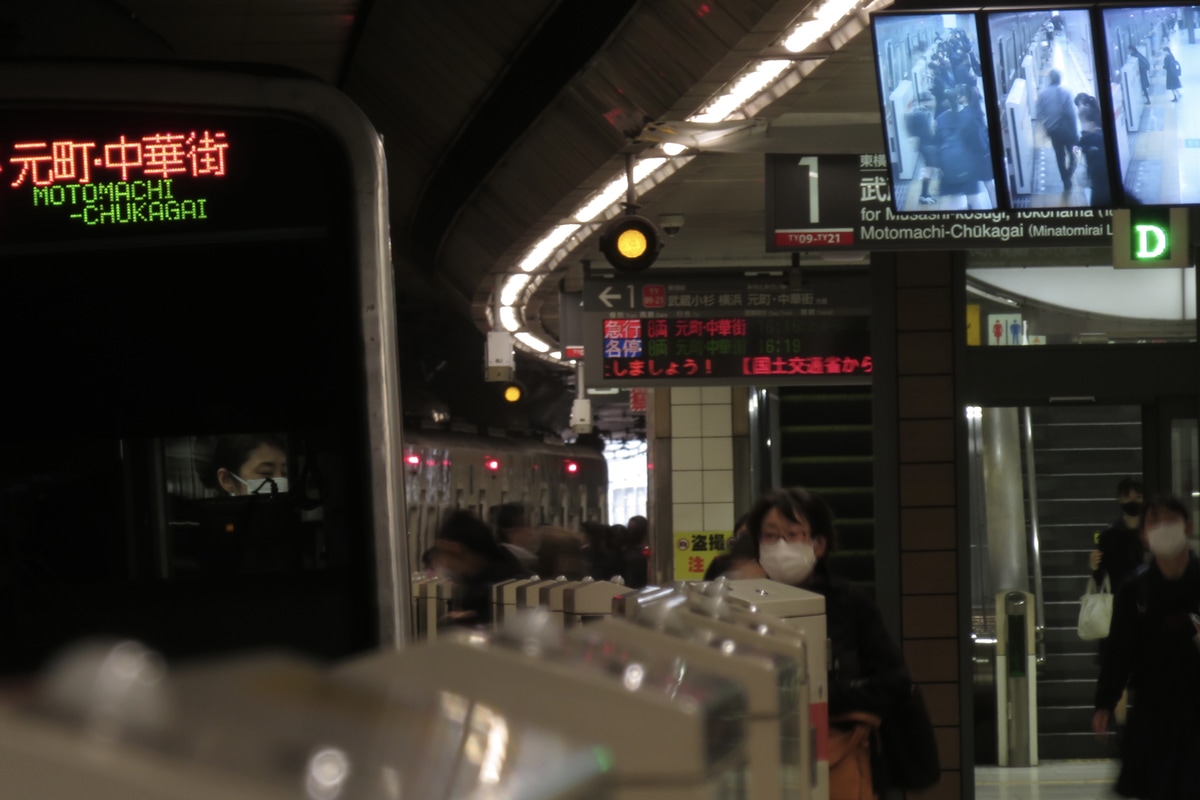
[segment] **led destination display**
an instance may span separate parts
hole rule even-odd
[[[283,118],[250,119],[234,116],[165,114],[0,110],[0,244],[72,241],[86,239],[304,226],[322,218],[328,192],[312,166],[315,152],[322,152],[319,132],[306,125]]]
[[[857,316],[765,317],[724,316],[662,319],[605,319],[603,323],[603,384],[655,385],[656,381],[683,384],[717,383],[740,379],[753,379],[744,382],[790,382],[813,376],[865,376],[873,371],[866,318]]]

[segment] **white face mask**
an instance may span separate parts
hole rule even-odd
[[[233,478],[246,486],[246,495],[260,495],[285,494],[288,490],[288,477],[268,478],[256,478],[248,481],[235,474],[231,473]]]
[[[773,543],[760,545],[760,563],[770,579],[791,585],[799,584],[811,575],[816,559],[812,543],[800,541],[790,542],[778,541]]]
[[[1166,522],[1147,530],[1147,538],[1150,551],[1156,556],[1169,558],[1179,555],[1187,546],[1187,540],[1185,526],[1183,522]]]

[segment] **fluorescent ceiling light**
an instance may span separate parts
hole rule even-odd
[[[686,150],[685,146],[681,144],[668,142],[662,145],[661,150],[669,156],[674,156],[678,155]]]
[[[513,332],[517,331],[521,326],[517,318],[516,312],[514,308],[510,306],[502,306],[499,313],[501,325],[508,331]]]
[[[526,287],[530,280],[530,275],[521,273],[511,275],[505,280],[500,297],[501,306],[509,306],[514,305],[522,290]]]
[[[607,183],[599,192],[591,198],[573,214],[572,218],[581,222],[589,222],[626,195],[628,188],[628,179],[623,171]],[[668,161],[664,158],[648,158],[636,162],[633,171],[633,180],[635,186]]]
[[[726,119],[751,99],[760,93],[793,64],[790,60],[782,59],[761,61],[738,77],[728,91],[708,105],[698,114],[687,119],[693,122],[718,122]]]
[[[813,18],[801,23],[785,39],[782,46],[790,52],[801,52],[830,33],[833,27],[860,4],[855,0],[828,0],[815,11]]]
[[[516,339],[528,347],[540,353],[546,353],[550,351],[551,347],[550,345],[528,332],[523,331],[515,334]]]
[[[549,231],[529,252],[522,260],[519,265],[520,269],[525,272],[531,272],[543,263],[553,251],[557,247],[574,233],[580,226],[576,224],[567,223],[558,225]]]
[[[557,360],[562,360],[562,351],[553,351],[548,354],[550,358]]]

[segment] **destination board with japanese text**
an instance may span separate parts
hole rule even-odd
[[[614,280],[595,277],[584,282],[585,365],[590,386],[732,385],[736,384],[851,383],[868,382],[873,369],[869,327],[869,284],[858,277],[815,285],[796,284],[781,274],[718,278],[707,276],[664,274],[660,279]]]
[[[0,110],[0,246],[146,236],[298,228],[327,219],[328,188],[315,161],[328,150],[319,131],[308,124],[282,117],[250,118],[236,115],[127,112],[8,110]]]

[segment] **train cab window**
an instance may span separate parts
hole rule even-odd
[[[308,450],[303,437],[278,433],[175,438],[164,441],[168,568],[166,577],[186,580],[189,576],[325,570],[344,562],[347,555],[343,533],[325,517],[326,506],[338,485],[319,464],[326,454]]]
[[[1010,250],[995,252],[969,251],[966,276],[967,346],[1130,344],[1196,341],[1196,268],[1113,269],[1108,249],[1082,249],[1021,253]]]

